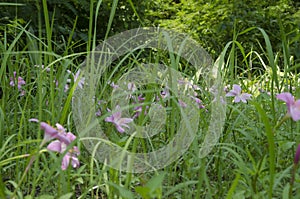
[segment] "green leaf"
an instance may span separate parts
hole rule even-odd
[[[0,6],[25,6],[25,4],[19,3],[2,3],[1,1]]]
[[[60,199],[70,199],[72,197],[73,193],[68,193],[64,195],[60,197],[58,198]]]
[[[234,192],[235,191],[238,184],[239,180],[241,176],[239,172],[238,174],[237,172],[236,177],[233,182],[228,192],[226,199],[230,199],[233,198]]]
[[[150,188],[151,193],[152,192],[156,190],[162,186],[162,183],[166,173],[164,172],[160,174],[155,176],[149,180],[146,184],[146,187]]]
[[[271,126],[272,126],[265,111],[263,109],[260,104],[253,102],[253,103],[257,110],[263,123],[264,123],[266,135],[268,141],[269,157],[269,164],[270,164],[269,168],[270,176],[269,174],[270,178],[269,184],[270,182],[269,193],[269,198],[272,198],[273,192],[273,188],[275,176],[275,147],[274,134],[273,130]]]
[[[289,199],[289,194],[290,184],[288,183],[284,188],[282,194],[282,198],[285,199]]]
[[[139,186],[135,188],[136,192],[138,192],[144,199],[153,198],[158,198],[159,195],[161,195],[161,191],[162,183],[166,173],[164,172],[160,174],[153,177],[148,181],[144,187],[140,186]]]
[[[125,199],[133,199],[135,198],[132,192],[124,187],[120,187],[122,186],[116,184],[112,182],[107,181],[109,182],[106,183],[118,190],[120,196]]]
[[[54,199],[54,196],[48,195],[42,195],[36,198],[37,199]]]
[[[143,199],[150,199],[150,189],[149,187],[137,186],[136,188],[135,186],[135,191],[142,196]]]

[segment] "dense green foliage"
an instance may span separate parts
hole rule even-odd
[[[282,51],[282,45],[281,36],[284,32],[287,36],[286,40],[289,44],[291,54],[295,56],[295,59],[300,59],[299,35],[300,19],[299,3],[291,0],[267,1],[238,0],[232,1],[219,0],[211,1],[185,0],[180,1],[168,0],[135,1],[127,0],[120,0],[115,6],[110,0],[104,0],[101,4],[95,28],[98,40],[105,39],[109,19],[112,8],[116,10],[112,25],[109,30],[109,35],[113,35],[119,32],[141,26],[150,26],[157,25],[178,30],[191,35],[197,40],[215,57],[221,52],[227,42],[234,40],[241,41],[245,47],[249,47],[258,46],[258,41],[262,43],[263,39],[258,31],[251,31],[241,35],[232,33],[240,33],[249,28],[254,27],[259,27],[264,29],[269,36],[272,44],[276,51]],[[62,43],[67,41],[71,33],[72,38],[72,42],[77,44],[73,49],[79,46],[88,40],[89,20],[90,14],[95,15],[97,4],[97,0],[89,1],[69,0],[65,1],[53,0],[47,0],[49,17],[53,26],[52,38],[57,42]],[[0,19],[1,24],[9,24],[9,21],[17,20],[22,25],[29,23],[28,27],[34,34],[38,35],[39,26],[45,34],[44,14],[41,4],[36,4],[35,1],[23,1],[24,3],[17,7],[11,6],[0,6]],[[90,13],[90,7],[93,7],[93,13]],[[80,47],[76,51],[84,50],[84,48]]]
[[[199,41],[215,56],[219,54],[227,42],[237,39],[250,47],[258,44],[257,40],[262,43],[263,39],[258,31],[240,35],[234,35],[234,32],[240,33],[249,28],[254,27],[259,27],[264,29],[270,37],[271,42],[277,51],[282,49],[280,26],[282,24],[284,31],[288,36],[287,40],[291,45],[291,52],[296,55],[298,60],[300,58],[299,37],[300,17],[299,4],[294,1],[288,1],[284,0],[276,1],[261,1],[243,0],[227,1],[223,0],[209,1],[182,1],[160,0],[152,2],[153,8],[147,11],[147,16],[151,16],[151,21],[155,20],[155,24],[174,29],[190,34]]]
[[[299,121],[293,121],[287,114],[286,104],[276,98],[278,93],[290,91],[298,100],[300,96],[299,80],[300,56],[300,18],[299,3],[291,0],[230,0],[152,0],[146,1],[112,0],[23,0],[16,4],[0,3],[0,188],[0,199],[8,197],[24,199],[115,198],[183,198],[285,198],[300,197],[300,179],[298,162],[294,162],[295,152],[300,141],[300,128]],[[71,108],[76,86],[80,85],[75,73],[81,69],[80,64],[92,47],[92,42],[96,45],[102,40],[117,33],[141,26],[160,26],[187,33],[204,46],[216,62],[215,66],[221,71],[226,91],[231,90],[234,83],[240,85],[243,93],[249,93],[253,96],[245,103],[235,103],[232,96],[224,98],[227,103],[225,125],[218,142],[207,156],[201,158],[199,150],[211,118],[210,112],[213,108],[214,94],[201,79],[197,82],[193,76],[195,72],[185,60],[177,60],[173,54],[155,49],[137,51],[118,61],[101,76],[98,96],[90,100],[103,100],[96,105],[103,113],[99,118],[112,142],[132,151],[144,152],[153,149],[158,149],[169,143],[178,132],[179,120],[183,118],[180,105],[168,98],[160,101],[167,109],[169,124],[152,139],[133,138],[116,130],[112,123],[105,123],[113,104],[111,98],[114,89],[111,85],[127,75],[133,69],[147,63],[171,65],[184,75],[191,82],[187,87],[193,88],[203,106],[195,111],[199,116],[200,126],[195,139],[188,149],[180,158],[163,169],[147,173],[136,174],[123,172],[106,166],[97,157],[97,151],[89,151],[83,141],[87,137],[81,137],[81,132],[76,132],[75,114]],[[44,133],[37,123],[27,121],[33,118],[37,118],[54,126],[58,122],[67,130],[73,132],[77,137],[73,144],[78,146],[80,167],[61,170],[61,163],[65,154],[47,150],[46,145],[42,145]],[[143,86],[137,89],[135,96],[145,95],[144,109],[160,96],[165,85],[157,83]],[[138,124],[148,124],[149,120],[147,114],[141,116]],[[298,115],[299,105],[292,103]],[[134,113],[137,104],[133,105],[130,113]],[[157,92],[155,97],[150,94],[153,90]],[[161,114],[156,119],[161,120]]]
[[[68,0],[64,1],[58,0],[47,0],[47,8],[52,29],[52,39],[61,46],[64,46],[70,36],[72,41],[72,50],[77,52],[82,51],[86,51],[86,46],[81,46],[88,41],[89,23],[90,17],[94,18],[98,1],[94,0],[90,1],[86,0]],[[129,3],[129,1],[123,0],[114,5],[112,1],[108,0],[104,0],[101,5],[99,12],[97,14],[97,22],[93,22],[93,33],[96,29],[96,39],[98,40],[105,38],[108,27],[107,28],[111,12],[114,6],[116,15],[114,16],[112,25],[109,29],[109,35],[113,35],[119,32],[129,29],[138,27],[141,25],[138,21],[137,15],[135,15],[134,9],[145,10],[143,3],[139,3],[138,7],[135,5]],[[1,30],[6,25],[17,22],[23,26],[28,25],[28,29],[37,36],[41,33],[45,37],[46,29],[44,10],[41,1],[27,1],[18,1],[19,6],[0,6],[0,16]],[[61,51],[65,49],[57,49]],[[1,32],[0,35],[4,36]]]

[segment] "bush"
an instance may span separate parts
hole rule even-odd
[[[299,12],[297,8],[300,5],[294,1],[288,0],[273,1],[273,0],[264,1],[252,0],[246,0],[227,1],[223,0],[209,1],[199,1],[195,0],[187,1],[157,0],[159,1],[152,1],[151,8],[146,11],[146,16],[157,25],[169,28],[173,28],[192,35],[197,40],[216,58],[228,42],[234,40],[235,34],[243,31],[251,27],[259,27],[264,29],[270,37],[272,44],[276,47],[278,51],[281,50],[281,40],[280,23],[282,23],[284,31],[287,35],[290,42],[294,42],[295,49],[291,50],[298,59],[300,59],[297,37],[299,38],[299,26],[300,28]],[[257,45],[257,39],[260,44],[264,43],[260,33],[251,31],[238,37],[238,41],[245,44],[249,47]]]

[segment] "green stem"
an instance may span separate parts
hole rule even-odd
[[[29,161],[28,165],[27,165],[23,174],[20,180],[17,185],[17,186],[12,195],[12,197],[13,199],[17,197],[15,197],[16,195],[16,193],[18,189],[22,183],[24,179],[27,174],[33,163],[36,159],[36,158],[37,157],[35,153],[34,155],[32,155],[30,160]],[[43,152],[48,151],[45,149],[43,150],[41,150],[37,153],[38,155]]]
[[[293,167],[292,171],[292,175],[290,183],[289,192],[289,198],[292,198],[292,195],[293,187],[295,179],[295,175],[297,167],[298,164],[294,164]]]

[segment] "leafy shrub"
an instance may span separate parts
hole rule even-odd
[[[215,57],[217,57],[227,42],[234,40],[234,33],[239,33],[251,27],[259,27],[264,29],[270,37],[272,43],[277,49],[275,50],[281,50],[281,40],[280,23],[282,23],[284,30],[291,42],[295,43],[295,49],[291,52],[294,52],[298,59],[300,58],[296,48],[299,36],[299,12],[297,8],[300,5],[294,1],[288,0],[272,1],[274,0],[263,1],[253,0],[246,0],[227,1],[223,0],[207,1],[198,1],[194,0],[186,1],[159,0],[151,2],[151,9],[146,11],[146,16],[157,25],[175,29],[190,34],[196,39]],[[238,41],[245,43],[250,47],[257,44],[257,39],[262,45],[263,39],[259,32],[251,32],[238,36]]]

